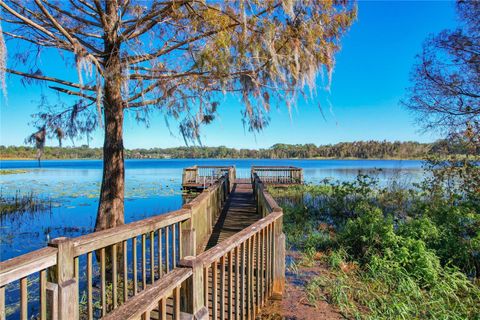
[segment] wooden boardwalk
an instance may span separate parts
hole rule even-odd
[[[186,190],[199,187],[190,184],[203,180],[201,191],[194,199],[177,210],[113,228],[72,238],[61,237],[50,241],[49,246],[0,263],[0,320],[6,319],[6,310],[13,306],[19,310],[14,313],[15,318],[27,320],[32,316],[47,320],[47,315],[60,319],[98,319],[113,320],[158,319],[179,320],[184,316],[197,319],[253,319],[269,299],[281,299],[285,278],[285,236],[282,231],[283,211],[267,192],[266,184],[273,185],[295,184],[304,182],[302,169],[290,167],[252,167],[250,179],[236,179],[236,167],[196,166],[184,169],[181,186]],[[51,272],[57,276],[53,282],[46,276]],[[85,297],[85,306],[81,305],[79,297]],[[111,260],[111,266],[105,266]]]
[[[224,240],[232,236],[259,220],[260,216],[257,212],[257,208],[253,193],[252,184],[250,179],[236,179],[233,190],[223,207],[222,211],[214,227],[205,249],[208,250]]]

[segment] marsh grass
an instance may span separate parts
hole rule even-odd
[[[33,192],[22,194],[18,189],[15,193],[15,195],[9,196],[4,195],[0,189],[0,217],[10,214],[20,214],[28,212],[31,213],[51,211],[52,207],[52,201],[49,199],[43,199],[41,198]]]
[[[29,170],[15,169],[1,169],[0,171],[0,175],[4,175],[17,174],[21,174],[29,172],[27,171]]]

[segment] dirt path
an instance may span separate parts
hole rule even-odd
[[[265,320],[294,319],[314,320],[331,319],[335,320],[340,319],[345,319],[338,311],[335,307],[320,299],[314,304],[310,303],[305,288],[306,284],[317,275],[321,274],[325,269],[319,262],[312,267],[299,266],[295,272],[293,272],[287,268],[286,275],[286,286],[284,295],[282,301],[272,301],[263,309],[259,319]],[[297,262],[300,258],[297,252],[287,252],[287,259],[295,259]]]

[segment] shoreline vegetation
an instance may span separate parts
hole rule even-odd
[[[201,146],[166,148],[136,149],[124,149],[126,159],[186,159],[190,158],[203,159],[207,158],[212,159],[310,159],[314,160],[327,159],[338,159],[351,160],[360,159],[383,160],[421,160],[429,156],[435,156],[446,158],[453,156],[460,156],[468,154],[461,144],[453,144],[444,140],[440,140],[432,143],[405,142],[369,141],[346,142],[326,145],[302,144],[291,145],[287,144],[276,144],[269,148],[263,149],[242,149],[228,148],[224,146],[215,147]],[[102,159],[103,155],[102,148],[91,148],[85,145],[80,147],[44,147],[42,159],[47,160],[90,159]],[[0,146],[0,160],[35,160],[37,151],[34,147],[22,146]]]
[[[291,282],[298,283],[298,279],[309,278],[300,287],[309,305],[319,308],[325,302],[336,309],[344,318],[353,319],[479,319],[480,313],[480,208],[479,194],[467,186],[472,177],[459,181],[461,188],[453,192],[444,179],[426,179],[414,189],[403,187],[398,181],[382,188],[374,178],[360,174],[354,182],[333,182],[326,180],[321,184],[289,187],[280,189],[270,187],[269,191],[284,210],[284,229],[287,249],[292,259],[287,265],[287,273],[293,275]]]

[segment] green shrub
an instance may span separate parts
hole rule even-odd
[[[453,195],[443,196],[438,185],[429,188],[403,190],[398,188],[380,188],[375,180],[360,175],[355,182],[325,182],[320,186],[299,186],[281,191],[284,203],[284,222],[287,241],[293,248],[303,251],[303,261],[314,264],[317,251],[328,253],[323,260],[328,268],[328,274],[321,275],[305,286],[310,301],[323,299],[338,306],[341,312],[349,318],[362,319],[480,319],[480,209],[471,196]],[[293,196],[295,201],[287,200],[288,195]]]

